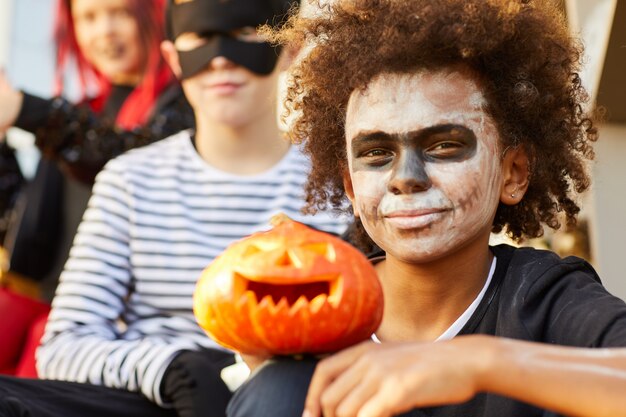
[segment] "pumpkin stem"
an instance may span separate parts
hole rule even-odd
[[[274,227],[275,227],[286,222],[290,222],[292,221],[286,214],[282,213],[275,214],[277,215],[272,216],[270,220],[270,224]]]

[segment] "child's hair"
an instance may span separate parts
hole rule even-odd
[[[306,190],[309,207],[312,211],[330,204],[336,208],[346,205],[341,172],[347,168],[344,128],[348,100],[354,89],[363,89],[378,74],[391,72],[406,73],[464,65],[478,75],[488,101],[487,111],[495,119],[501,138],[500,150],[522,145],[530,156],[530,185],[523,201],[514,206],[499,205],[493,225],[494,233],[506,229],[511,238],[518,239],[542,236],[544,223],[552,228],[560,228],[559,213],[563,213],[568,225],[573,225],[579,209],[574,195],[588,188],[590,181],[585,169],[586,159],[594,158],[590,142],[596,140],[597,132],[591,120],[584,114],[582,105],[587,99],[578,72],[582,49],[570,36],[560,9],[545,0],[415,0],[407,1],[385,0],[340,0],[322,13],[310,18],[293,16],[287,26],[272,36],[276,42],[303,44],[311,42],[315,48],[295,67],[287,98],[288,109],[297,115],[291,131],[293,140],[305,142],[305,148],[312,158],[313,168]]]
[[[160,50],[160,44],[164,37],[164,0],[126,0],[130,12],[136,20],[140,30],[142,49],[146,55],[143,76],[140,83],[129,96],[117,115],[116,124],[122,128],[129,129],[142,125],[146,122],[160,94],[174,80],[174,76],[162,56]],[[95,79],[97,84],[97,91],[95,97],[90,99],[90,104],[96,112],[100,110],[106,101],[111,88],[111,83],[86,60],[77,43],[71,11],[71,0],[58,0],[56,13],[55,36],[57,47],[55,87],[55,94],[61,94],[63,87],[63,74],[67,64],[72,58],[76,60],[80,85],[82,93],[82,100],[86,99],[86,87],[90,79]]]

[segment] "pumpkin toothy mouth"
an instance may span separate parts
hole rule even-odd
[[[247,298],[253,298],[258,304],[265,303],[275,306],[286,303],[290,307],[304,302],[313,306],[316,305],[320,307],[327,302],[334,307],[337,306],[341,298],[343,280],[339,277],[303,283],[287,283],[283,284],[279,283],[280,279],[266,279],[270,282],[259,282],[255,280],[251,280],[239,274],[234,274],[235,288],[235,299],[240,299],[243,295]]]

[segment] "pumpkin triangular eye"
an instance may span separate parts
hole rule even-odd
[[[323,242],[317,243],[311,243],[301,246],[306,250],[314,252],[326,258],[330,262],[334,263],[336,259],[336,253],[333,245]]]
[[[267,253],[275,250],[280,248],[282,244],[281,242],[277,242],[257,241],[257,242],[250,244],[246,246],[243,252],[242,257],[247,258],[255,255],[261,252]]]
[[[251,245],[247,246],[242,255],[243,258],[247,258],[256,254],[260,252],[261,250],[258,246],[254,245]]]

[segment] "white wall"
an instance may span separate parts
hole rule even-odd
[[[593,173],[593,186],[591,194],[592,214],[591,223],[592,247],[594,262],[605,285],[612,293],[626,300],[626,125],[605,125],[600,127],[600,139],[596,145],[596,162]]]
[[[14,0],[12,10],[12,26],[10,36],[9,60],[7,68],[10,78],[15,86],[24,88],[33,93],[49,96],[52,92],[53,80],[54,44],[52,40],[53,0]],[[0,0],[3,2],[12,0]]]
[[[4,64],[8,78],[13,86],[35,94],[47,97],[52,94],[54,70],[54,43],[52,39],[52,22],[54,0],[0,0],[0,64]],[[39,157],[39,152],[34,146],[34,139],[32,135],[17,129],[10,129],[7,136],[8,143],[17,150],[17,157],[25,177],[33,177]]]
[[[0,67],[4,68],[8,59],[10,47],[10,38],[12,10],[12,5],[13,5],[11,0],[7,0],[0,2],[0,28],[5,28],[0,31]]]

